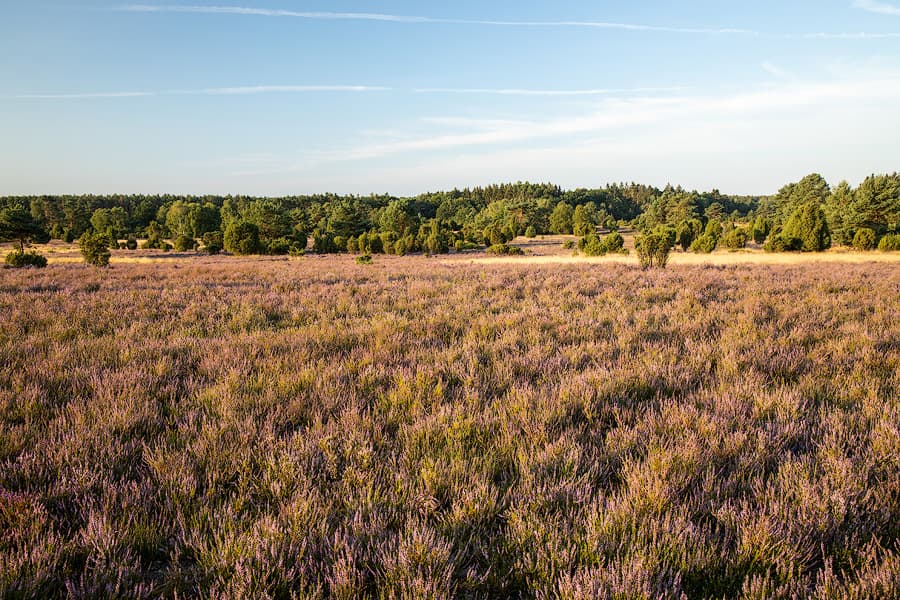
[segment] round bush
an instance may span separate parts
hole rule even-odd
[[[196,249],[196,240],[192,237],[183,234],[176,237],[173,242],[175,250],[179,252],[183,252]]]
[[[105,234],[101,234],[86,232],[79,238],[78,244],[80,251],[86,263],[100,267],[108,266],[110,258],[109,241]]]
[[[900,234],[889,234],[882,237],[878,245],[878,249],[881,251],[900,251]]]

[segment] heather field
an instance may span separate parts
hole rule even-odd
[[[176,256],[155,261],[114,262],[105,270],[51,257],[48,269],[0,270],[0,597],[409,598],[888,598],[900,595],[900,270],[895,262],[799,261],[795,264],[677,264],[656,272],[617,262],[492,262],[380,256],[365,266],[346,256],[285,259]]]

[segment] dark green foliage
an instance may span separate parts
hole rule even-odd
[[[780,235],[790,247],[805,252],[814,252],[823,251],[831,246],[830,236],[824,212],[820,205],[815,202],[809,202],[796,209],[785,224]]]
[[[723,232],[723,227],[721,222],[717,220],[711,220],[706,224],[703,235],[710,236],[718,242]]]
[[[47,258],[39,253],[31,251],[25,252],[15,251],[7,254],[5,258],[5,264],[14,268],[28,267],[43,268],[47,266]]]
[[[693,242],[701,233],[703,229],[703,223],[698,219],[697,218],[686,220],[680,222],[676,229],[676,243],[682,247],[682,250],[687,251]]]
[[[757,216],[753,221],[751,228],[751,236],[754,242],[758,244],[764,243],[770,231],[770,225],[767,219],[762,216]]]
[[[881,251],[900,251],[900,234],[889,234],[882,237],[878,245],[878,249]]]
[[[364,255],[357,256],[355,260],[359,264],[372,264],[372,256],[369,254],[362,254]]]
[[[714,251],[717,245],[717,239],[709,234],[705,233],[698,237],[691,243],[690,248],[691,251],[697,253],[710,253]]]
[[[33,218],[32,214],[20,205],[16,205],[0,210],[0,241],[15,241],[18,245],[18,252],[23,253],[25,248],[31,243],[47,243],[50,239],[49,233]]]
[[[138,248],[138,244],[137,240],[134,235],[129,235],[125,243],[125,248],[129,250],[135,250]]]
[[[535,226],[528,226],[525,231],[525,237],[531,239],[531,238],[535,238],[537,235],[536,231],[534,227]]]
[[[586,256],[602,256],[611,253],[618,253],[622,252],[624,245],[624,238],[616,232],[612,232],[602,238],[595,233],[590,233],[579,241],[578,246]]]
[[[146,240],[142,245],[142,249],[160,249],[165,250],[168,245],[165,240],[165,235],[163,227],[157,221],[151,221],[146,228]]]
[[[559,234],[569,234],[573,233],[573,221],[574,211],[571,205],[564,202],[559,202],[554,209],[549,218],[549,232]]]
[[[499,244],[494,244],[487,248],[486,252],[491,254],[506,255],[525,255],[524,251],[520,248],[515,246],[510,246],[504,243]]]
[[[211,231],[204,233],[202,237],[203,251],[209,254],[217,254],[222,251],[224,244],[223,235],[221,231]]]
[[[179,252],[184,252],[196,249],[197,243],[193,237],[187,235],[181,234],[176,236],[173,242],[174,249]]]
[[[244,221],[234,221],[227,226],[223,237],[224,247],[227,252],[240,255],[260,254],[261,248],[259,234],[259,229],[255,224]]]
[[[721,239],[721,244],[726,248],[733,250],[743,249],[746,246],[749,236],[745,228],[734,227],[724,234]]]
[[[576,248],[576,244],[575,240],[567,240],[563,242],[563,248],[569,250]]]
[[[863,227],[857,230],[854,236],[852,243],[853,248],[857,250],[864,251],[873,250],[876,245],[876,234],[872,229]]]
[[[659,231],[658,232],[640,235],[635,238],[635,245],[641,267],[645,269],[654,267],[659,268],[665,268],[667,263],[671,245],[669,236],[665,232]]]
[[[108,239],[105,234],[92,233],[86,231],[79,239],[78,243],[80,251],[86,263],[94,266],[103,267],[108,266],[111,254],[109,248]]]

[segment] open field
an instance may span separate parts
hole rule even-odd
[[[502,597],[571,598],[857,598],[898,597],[900,584],[900,276],[896,256],[827,254],[793,264],[682,264],[676,253],[668,270],[647,272],[609,258],[597,263],[551,251],[507,260],[376,256],[373,265],[356,265],[351,256],[251,259],[116,252],[110,270],[65,262],[78,256],[60,249],[46,269],[0,271],[0,597],[93,597],[340,598]]]

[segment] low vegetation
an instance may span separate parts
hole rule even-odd
[[[0,597],[433,598],[890,598],[900,594],[900,327],[897,320],[900,273],[894,264],[765,266],[677,266],[651,272],[620,264],[499,265],[388,257],[360,266],[350,258],[250,259],[199,256],[176,263],[123,263],[110,270],[62,263],[40,271],[0,269]]]

